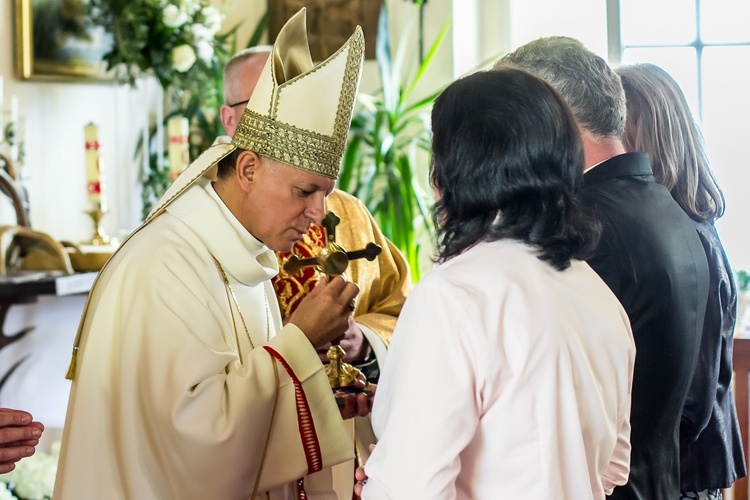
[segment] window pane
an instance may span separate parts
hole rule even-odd
[[[703,0],[701,4],[701,38],[704,43],[727,43],[750,42],[750,2],[746,0]]]
[[[696,40],[697,31],[696,23],[695,0],[620,0],[621,12],[621,34],[623,46],[636,45],[687,44]]]
[[[703,79],[703,128],[713,168],[727,201],[726,215],[716,223],[732,267],[750,269],[750,240],[747,236],[748,227],[747,218],[750,213],[750,197],[747,190],[750,185],[750,170],[747,166],[747,145],[750,141],[750,123],[747,118],[750,114],[750,95],[747,91],[747,83],[750,79],[750,47],[736,47],[706,48],[704,52],[702,73]]]
[[[632,64],[640,62],[648,62],[658,65],[666,71],[678,82],[684,93],[694,115],[699,117],[698,96],[698,83],[697,58],[695,50],[691,47],[665,47],[659,48],[626,49],[623,53],[622,64]]]

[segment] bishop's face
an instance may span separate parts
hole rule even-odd
[[[255,169],[248,194],[245,198],[241,212],[246,215],[243,225],[257,238],[273,251],[286,252],[291,250],[292,246],[307,233],[312,223],[320,224],[325,214],[325,197],[332,192],[335,184],[334,180],[295,168],[268,158],[261,157],[257,168]]]

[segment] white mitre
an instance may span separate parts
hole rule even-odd
[[[163,211],[167,205],[200,178],[205,177],[215,180],[218,162],[238,148],[251,151],[303,170],[333,179],[337,178],[344,152],[364,59],[364,36],[359,25],[341,48],[326,60],[314,66],[310,53],[306,28],[306,8],[301,8],[281,29],[268,59],[230,144],[216,144],[206,150],[184,170],[155,205],[146,219],[146,223]]]

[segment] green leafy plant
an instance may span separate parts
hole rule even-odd
[[[737,286],[738,290],[742,292],[750,290],[750,274],[745,270],[736,270],[735,273],[735,279]]]
[[[416,64],[411,64],[419,59],[411,32],[414,25],[413,18],[401,38],[394,57],[392,55],[387,13],[384,5],[379,18],[376,52],[376,59],[380,73],[381,88],[371,96],[360,92],[352,121],[349,138],[337,187],[358,197],[370,210],[384,234],[405,254],[415,281],[420,278],[423,250],[434,232],[429,211],[431,196],[420,184],[418,162],[428,157],[430,149],[429,109],[442,89],[413,102],[413,92],[427,71],[451,24],[447,21],[425,56]]]

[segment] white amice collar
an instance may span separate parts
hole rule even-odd
[[[165,209],[193,228],[213,256],[219,261],[226,272],[239,282],[251,286],[271,278],[278,273],[278,264],[273,252],[245,229],[227,207],[215,191],[210,180],[201,179]]]

